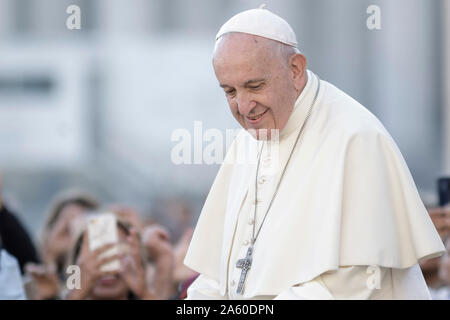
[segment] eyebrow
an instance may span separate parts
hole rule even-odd
[[[255,79],[253,80],[249,80],[244,83],[244,87],[246,87],[251,84],[253,84],[265,81],[265,79]]]
[[[262,79],[252,79],[245,82],[243,86],[246,87],[251,84],[253,84],[265,81],[265,79],[264,79],[260,78]],[[226,84],[220,84],[220,87],[223,88],[228,87],[232,87]]]

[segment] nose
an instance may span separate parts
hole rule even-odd
[[[256,107],[256,102],[249,97],[248,95],[244,94],[239,94],[236,100],[238,110],[241,115],[248,115],[251,111],[252,109]]]

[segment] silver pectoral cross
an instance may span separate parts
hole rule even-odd
[[[238,260],[236,266],[237,268],[241,268],[241,274],[237,289],[237,294],[242,294],[243,292],[244,285],[248,271],[250,270],[252,263],[253,244],[248,248],[247,252],[246,257]]]

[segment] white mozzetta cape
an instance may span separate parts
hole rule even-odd
[[[278,192],[255,245],[252,267],[246,279],[244,297],[264,295],[277,295],[292,286],[307,282],[327,271],[336,270],[341,266],[357,266],[374,265],[390,268],[407,268],[417,264],[419,259],[431,258],[442,254],[444,247],[420,198],[409,170],[398,148],[390,135],[376,117],[356,101],[326,81],[320,81],[320,91],[310,117],[294,153]],[[240,210],[246,207],[246,201],[254,200],[246,195],[255,183],[256,162],[244,164],[236,159],[249,150],[258,150],[257,143],[244,129],[232,144],[213,184],[198,221],[185,261],[187,266],[219,283],[222,296],[226,291],[230,254]],[[293,113],[280,135],[279,152],[280,173],[284,165],[316,92],[318,78],[309,70],[307,85],[297,100]]]

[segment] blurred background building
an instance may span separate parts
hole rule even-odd
[[[57,192],[70,186],[89,190],[105,201],[131,204],[150,216],[155,216],[175,199],[187,202],[194,224],[219,165],[175,165],[170,158],[175,142],[170,139],[175,129],[184,128],[194,134],[194,121],[201,119],[204,131],[210,128],[226,129],[239,127],[228,110],[224,96],[215,79],[211,64],[214,37],[219,27],[234,14],[266,3],[267,8],[285,18],[293,27],[311,70],[349,94],[377,115],[395,139],[407,162],[425,203],[430,205],[437,204],[436,179],[450,170],[450,40],[450,1],[406,0],[258,0],[0,0],[0,168],[5,198],[17,208],[30,231],[37,232],[50,199]],[[67,8],[72,3],[81,8],[81,30],[66,29]],[[368,6],[374,4],[381,8],[381,30],[369,30],[366,25]],[[170,217],[155,217],[170,224]]]

